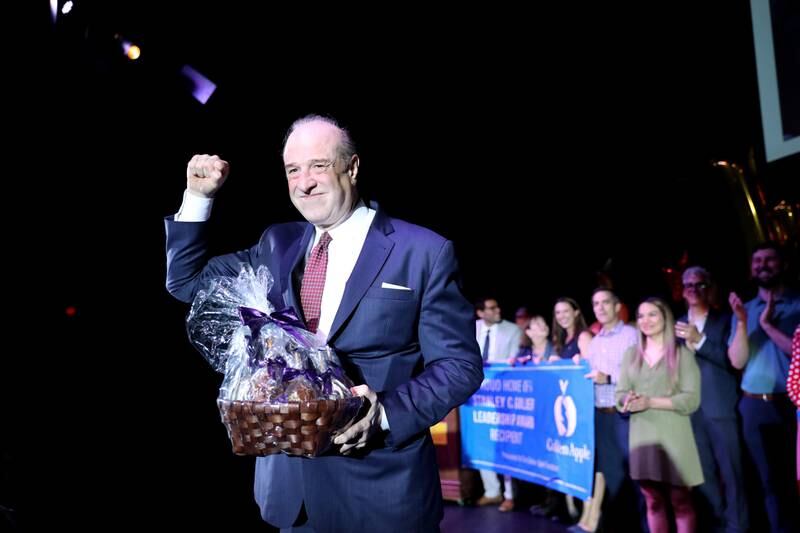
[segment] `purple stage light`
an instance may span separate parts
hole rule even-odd
[[[192,84],[192,96],[202,104],[206,103],[216,89],[216,84],[215,84],[196,70],[188,65],[184,65],[181,72]]]

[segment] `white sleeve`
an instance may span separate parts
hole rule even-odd
[[[706,338],[707,338],[705,334],[701,332],[701,340],[694,346],[694,350],[697,351],[705,344]]]
[[[213,205],[213,198],[205,198],[191,194],[187,188],[184,192],[182,204],[178,212],[175,214],[174,219],[177,222],[202,222],[207,221],[210,217],[211,209]]]

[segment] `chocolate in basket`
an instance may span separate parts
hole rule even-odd
[[[225,373],[217,403],[236,455],[266,455],[279,452],[310,457],[322,454],[329,449],[335,435],[349,425],[361,407],[364,398],[353,395],[350,389],[353,385],[342,369],[335,352],[328,346],[323,345],[309,332],[291,309],[275,310],[266,298],[273,281],[267,268],[261,265],[255,275],[250,265],[243,265],[238,278],[224,277],[213,279],[207,291],[198,292],[187,319],[187,329],[192,342],[215,369]]]

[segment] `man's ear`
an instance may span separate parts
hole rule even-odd
[[[357,181],[357,176],[359,168],[360,161],[358,155],[354,154],[351,158],[349,163],[347,172],[350,178],[351,184],[355,185]]]

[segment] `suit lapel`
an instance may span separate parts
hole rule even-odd
[[[329,343],[333,341],[347,319],[352,313],[381,270],[395,244],[386,236],[394,230],[388,219],[378,210],[368,233],[362,249],[355,266],[347,282],[342,299],[334,319],[328,339]]]
[[[293,242],[283,256],[281,264],[281,284],[283,300],[286,306],[294,308],[300,318],[305,321],[302,308],[300,302],[296,280],[300,278],[301,273],[298,269],[302,267],[304,263],[304,257],[310,241],[313,237],[315,232],[313,224],[308,224],[301,239]]]
[[[709,313],[706,327],[704,328],[704,332],[708,337],[712,331],[716,335],[718,330],[725,326],[724,325],[723,315],[722,315],[713,310],[710,310]]]

